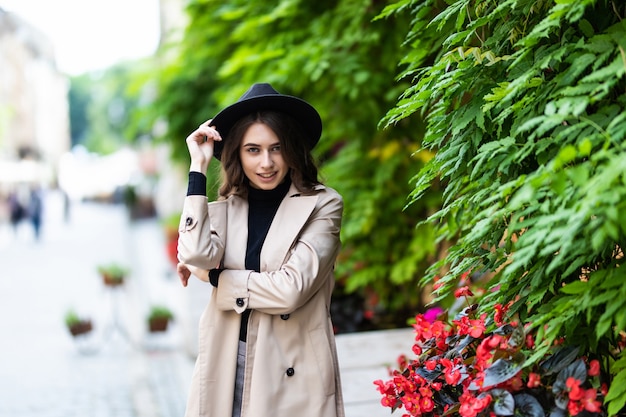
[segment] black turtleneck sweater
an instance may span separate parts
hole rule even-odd
[[[262,247],[272,222],[281,202],[289,190],[290,182],[288,179],[274,189],[270,190],[262,190],[249,187],[248,192],[249,213],[248,214],[248,236],[245,261],[245,269],[260,272],[260,256]],[[248,319],[250,314],[250,310],[246,310],[242,315],[242,320],[240,330],[240,340],[246,341]]]
[[[273,190],[262,190],[248,187],[248,201],[249,205],[248,224],[248,236],[245,261],[245,269],[260,272],[260,253],[271,224],[281,202],[287,193],[291,183],[288,177],[285,181]],[[187,195],[206,195],[206,178],[203,174],[195,172],[190,172],[188,190]],[[247,324],[250,313],[250,310],[246,310],[242,315],[240,331],[240,340],[245,341],[247,334]],[[209,275],[211,284],[217,287],[220,270],[212,270]]]

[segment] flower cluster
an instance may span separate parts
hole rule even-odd
[[[415,416],[435,417],[454,414],[464,417],[521,415],[528,416],[543,416],[549,413],[559,416],[601,416],[606,415],[601,403],[608,387],[599,383],[600,362],[579,357],[578,348],[564,345],[554,347],[546,357],[534,364],[527,360],[535,347],[533,338],[518,322],[503,322],[508,306],[496,305],[493,318],[483,314],[476,317],[477,305],[468,307],[451,322],[437,319],[431,320],[421,313],[414,318],[415,341],[412,350],[416,357],[410,360],[404,354],[398,359],[399,370],[390,370],[390,379],[373,381],[382,395],[381,404],[394,410],[404,408],[404,417]],[[472,293],[463,288],[457,291],[457,297],[466,297]]]

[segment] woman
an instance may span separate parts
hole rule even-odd
[[[334,266],[340,246],[340,231],[343,203],[337,192],[321,184],[310,152],[321,136],[321,117],[310,104],[298,98],[280,94],[268,84],[254,84],[239,100],[199,127],[186,139],[191,158],[188,191],[179,228],[178,250],[179,254],[178,274],[185,287],[191,274],[210,283],[210,300],[200,320],[198,357],[192,381],[186,416],[240,417],[341,417],[344,413],[336,350],[329,309],[334,280]],[[212,156],[222,161],[223,181],[218,201],[207,203],[205,174]]]

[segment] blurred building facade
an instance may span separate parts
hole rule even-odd
[[[69,105],[67,96],[69,85],[67,77],[60,73],[56,66],[53,46],[47,37],[18,16],[0,8],[0,187],[6,188],[21,183],[53,184],[55,180],[55,174],[59,158],[70,148]]]
[[[183,34],[188,21],[185,11],[186,0],[159,0],[160,14],[160,23],[161,35],[159,45],[164,46],[167,44],[178,43],[182,40]]]

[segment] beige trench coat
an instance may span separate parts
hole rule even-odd
[[[180,224],[178,247],[180,261],[191,267],[196,275],[206,280],[207,271],[222,264],[224,268],[217,289],[207,284],[210,300],[200,320],[198,353],[185,417],[231,417],[238,341],[241,312],[252,309],[248,324],[246,362],[242,410],[242,417],[344,417],[344,411],[336,349],[329,308],[334,281],[334,265],[340,246],[340,231],[343,203],[341,196],[330,188],[319,185],[311,195],[303,195],[292,185],[277,211],[261,252],[261,273],[245,270],[245,251],[247,244],[248,202],[236,195],[222,201],[208,203],[205,196],[186,196]]]

